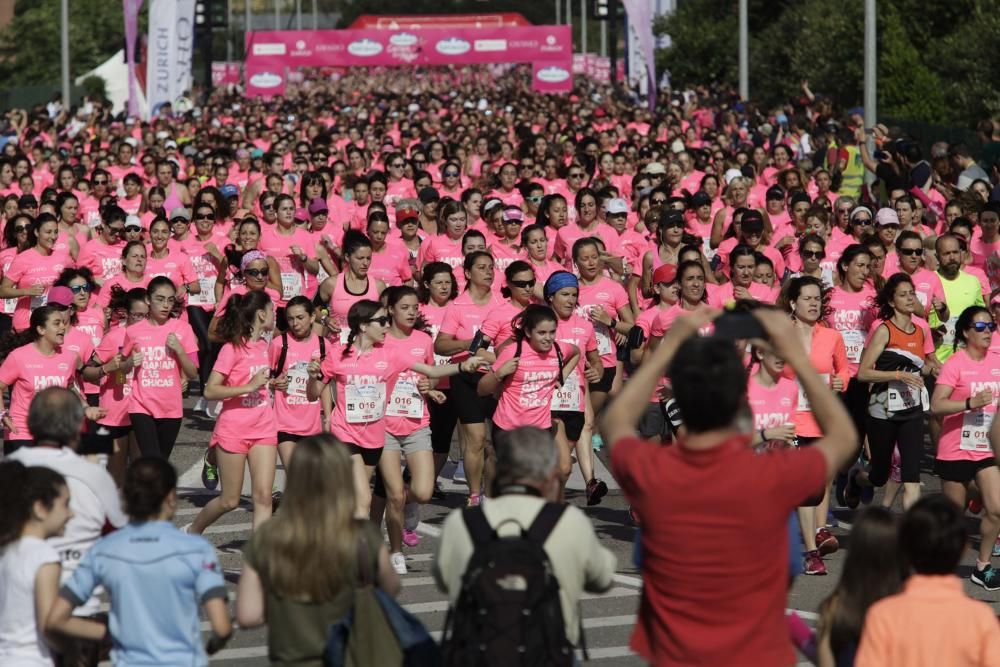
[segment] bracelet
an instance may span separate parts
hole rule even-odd
[[[970,397],[965,400],[965,410],[971,410],[971,397]]]
[[[765,442],[769,439],[765,436],[765,430],[766,429],[762,428],[758,431],[762,441]]]
[[[613,331],[615,330],[617,325],[617,320],[613,319],[612,317],[609,326],[608,324],[609,329]]]

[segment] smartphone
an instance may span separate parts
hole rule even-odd
[[[877,160],[885,160],[889,158],[889,153],[881,150],[877,150],[873,152],[873,157]]]
[[[759,321],[749,312],[725,312],[715,320],[714,336],[731,340],[766,339],[767,335]]]
[[[474,356],[483,345],[485,341],[485,337],[481,330],[476,332],[472,340],[469,349],[469,353]]]

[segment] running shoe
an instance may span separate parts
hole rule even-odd
[[[628,505],[626,510],[628,519],[633,525],[638,526],[640,525],[640,521],[639,517],[637,513],[631,505]]]
[[[604,445],[603,440],[600,434],[596,433],[592,435],[591,441],[592,447],[594,451],[600,451]]]
[[[210,450],[207,448],[203,458],[203,467],[201,473],[201,478],[204,488],[210,490],[214,490],[218,487],[219,481],[218,470],[218,466],[209,462],[208,458]]]
[[[206,405],[206,401],[203,396],[199,396],[193,409],[196,413],[204,410]]]
[[[404,528],[402,534],[402,542],[409,547],[415,547],[419,545],[421,540],[420,536],[416,531],[407,529]]]
[[[828,555],[836,552],[839,548],[839,540],[825,527],[816,531],[816,542],[820,555]]]
[[[827,575],[827,570],[818,550],[809,552],[805,555],[803,572],[807,575]]]
[[[391,564],[396,573],[400,575],[403,575],[407,574],[407,568],[404,555],[398,552],[391,554],[390,558]]]
[[[403,527],[411,531],[415,531],[420,521],[419,511],[420,505],[417,503],[411,502],[404,505],[404,514]]]
[[[466,506],[469,507],[475,507],[481,505],[484,499],[483,494],[470,494],[467,499]]]
[[[968,501],[967,508],[970,513],[977,515],[981,513],[983,509],[983,505],[980,498],[973,498]]]
[[[998,538],[994,545],[993,549],[992,550],[992,555],[995,556],[1000,556],[1000,538]]]
[[[993,591],[1000,590],[1000,573],[989,564],[983,568],[974,570],[970,578],[972,582],[981,586],[988,591]]]
[[[282,491],[277,490],[273,490],[272,495],[272,513],[277,512],[283,497]]]
[[[217,419],[221,413],[222,409],[222,401],[207,401],[205,409],[206,415],[210,418]]]
[[[599,504],[608,491],[608,488],[605,482],[596,478],[592,478],[587,484],[586,490],[587,498],[587,506],[593,506]]]
[[[439,482],[435,481],[434,488],[432,494],[432,498],[436,500],[444,500],[447,496],[441,487]]]
[[[467,484],[463,461],[459,461],[453,473],[452,480],[456,483]]]

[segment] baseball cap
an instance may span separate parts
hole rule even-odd
[[[654,161],[647,164],[641,173],[657,175],[666,174],[667,172],[665,167],[662,163]]]
[[[142,229],[141,221],[139,217],[135,215],[128,215],[125,221],[124,228],[131,228]]]
[[[653,273],[652,278],[653,284],[668,283],[672,283],[676,279],[677,271],[677,266],[673,264],[661,264]]]
[[[760,212],[756,210],[749,210],[741,217],[741,229],[743,233],[752,232],[762,232],[764,228],[764,221]]]
[[[740,169],[732,168],[727,170],[724,174],[724,179],[727,185],[733,181],[734,179],[743,177],[743,174]]]
[[[613,198],[606,201],[604,205],[604,212],[610,215],[617,215],[626,214],[630,211],[628,205],[623,198]]]
[[[785,196],[785,192],[781,187],[777,185],[773,185],[767,189],[766,194],[766,200],[783,200]]]
[[[263,157],[264,152],[261,148],[255,148],[250,151],[250,156],[255,159]]]
[[[881,208],[877,213],[875,217],[875,224],[877,227],[891,225],[901,225],[897,213],[891,208]]]
[[[711,205],[711,198],[705,191],[698,191],[692,195],[690,202],[690,208],[695,209],[707,205]]]
[[[329,212],[329,208],[325,200],[321,197],[316,197],[311,200],[308,206],[308,213],[311,215],[316,215]]]
[[[304,222],[309,220],[309,215],[307,209],[303,207],[296,207],[294,215],[294,219],[300,221]]]
[[[523,223],[524,217],[520,209],[510,208],[503,211],[502,217],[504,222],[513,222],[515,221],[519,224]]]
[[[793,208],[797,203],[804,202],[808,204],[812,203],[810,198],[806,192],[798,191],[793,194],[790,199],[789,205]]]
[[[226,198],[238,197],[240,193],[236,185],[230,184],[224,184],[220,189],[221,194]]]
[[[190,209],[182,207],[171,209],[170,214],[170,220],[171,222],[178,219],[182,219],[188,222],[190,222],[192,218],[192,213]]]
[[[73,305],[74,295],[71,289],[65,286],[56,286],[49,289],[47,303],[53,305],[68,307]]]
[[[397,225],[408,220],[419,218],[419,212],[414,208],[408,205],[404,205],[404,206],[395,210],[396,221]]]

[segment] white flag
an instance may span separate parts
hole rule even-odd
[[[195,0],[153,0],[150,8],[147,65],[147,98],[150,117],[158,115],[160,106],[168,102],[172,104],[186,91],[190,90],[192,82],[192,64],[194,44],[194,16]]]

